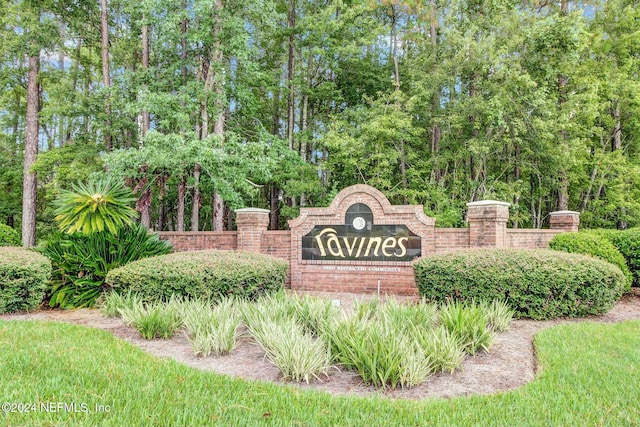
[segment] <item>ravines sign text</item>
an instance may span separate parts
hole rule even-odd
[[[354,204],[347,211],[344,225],[315,226],[308,234],[302,237],[302,260],[346,260],[369,261],[409,261],[421,255],[421,238],[412,232],[404,225],[374,225],[372,212],[366,204]]]

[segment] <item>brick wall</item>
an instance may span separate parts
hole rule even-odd
[[[374,225],[405,225],[414,234],[420,236],[420,248],[422,256],[459,249],[508,247],[517,248],[545,248],[556,233],[578,230],[579,216],[578,212],[564,211],[551,213],[551,230],[523,229],[507,229],[509,203],[495,201],[482,201],[468,204],[469,228],[435,228],[435,219],[425,216],[422,206],[403,206],[391,205],[384,195],[374,188],[364,185],[356,185],[342,190],[328,208],[302,208],[299,217],[289,221],[290,231],[267,231],[269,210],[249,208],[236,211],[237,232],[160,232],[160,238],[171,241],[177,251],[208,249],[232,250],[237,249],[263,253],[290,261],[287,283],[292,289],[319,291],[369,293],[379,292],[402,295],[414,295],[418,293],[413,274],[412,261],[383,261],[302,259],[302,237],[308,234],[315,226],[345,224],[346,211],[355,204],[365,204],[371,210]]]
[[[443,252],[461,249],[465,249],[469,248],[469,236],[470,230],[467,228],[435,228],[435,252]]]
[[[273,231],[269,230],[264,232],[262,235],[262,248],[261,253],[284,259],[289,262],[289,267],[286,281],[286,285],[290,287],[291,281],[291,255],[290,232],[289,230],[279,231]]]
[[[237,232],[233,231],[229,232],[159,232],[160,239],[171,241],[175,251],[188,251],[206,249],[233,250],[237,249]]]
[[[555,235],[566,230],[558,230],[526,229],[507,229],[507,237],[508,247],[516,248],[535,249],[541,249],[548,248],[548,244]]]
[[[288,229],[284,231],[265,231],[262,236],[262,253],[274,256],[289,261],[291,254],[291,247],[290,243],[291,239],[291,233]]]

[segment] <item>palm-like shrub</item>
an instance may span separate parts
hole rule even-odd
[[[91,307],[102,293],[106,275],[111,270],[142,258],[171,253],[172,249],[170,243],[160,240],[157,234],[152,234],[143,226],[136,224],[122,228],[115,234],[105,231],[86,235],[77,233],[69,235],[60,233],[52,235],[41,250],[51,261],[53,266],[52,286],[49,292],[49,305],[53,307],[58,306],[64,308]]]
[[[72,191],[62,190],[60,195],[56,202],[55,219],[60,229],[69,234],[78,232],[84,234],[92,234],[106,230],[115,235],[120,228],[131,224],[137,213],[129,204],[136,200],[131,193],[121,182],[108,178],[104,178],[86,183],[79,183],[73,186]]]

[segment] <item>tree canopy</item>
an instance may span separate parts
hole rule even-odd
[[[38,174],[36,214],[41,234],[51,229],[55,212],[51,201],[78,182],[107,175],[121,180],[133,191],[142,223],[155,230],[233,229],[232,210],[246,205],[271,209],[271,229],[282,228],[301,206],[326,206],[337,192],[350,184],[365,183],[378,187],[394,203],[418,203],[443,226],[464,226],[466,202],[497,198],[511,203],[511,227],[543,227],[551,210],[579,210],[584,227],[627,227],[640,225],[640,8],[635,0],[573,1],[455,0],[140,0],[64,1],[1,0],[0,5],[0,186],[0,222],[16,227],[22,222],[23,176]],[[38,159],[24,170],[25,150],[33,140],[33,112],[37,112]],[[38,108],[31,108],[29,93],[38,95]]]

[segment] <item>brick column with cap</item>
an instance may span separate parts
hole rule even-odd
[[[468,212],[470,248],[502,248],[506,246],[506,225],[509,218],[509,203],[505,202],[489,200],[473,202],[467,204]]]
[[[257,208],[243,208],[235,211],[236,215],[237,235],[237,246],[238,250],[242,250],[259,253],[262,252],[262,235],[267,230],[269,223],[269,210]]]
[[[578,232],[580,220],[580,213],[573,211],[568,211],[563,211],[550,212],[550,227],[551,229],[567,231],[568,232]]]

